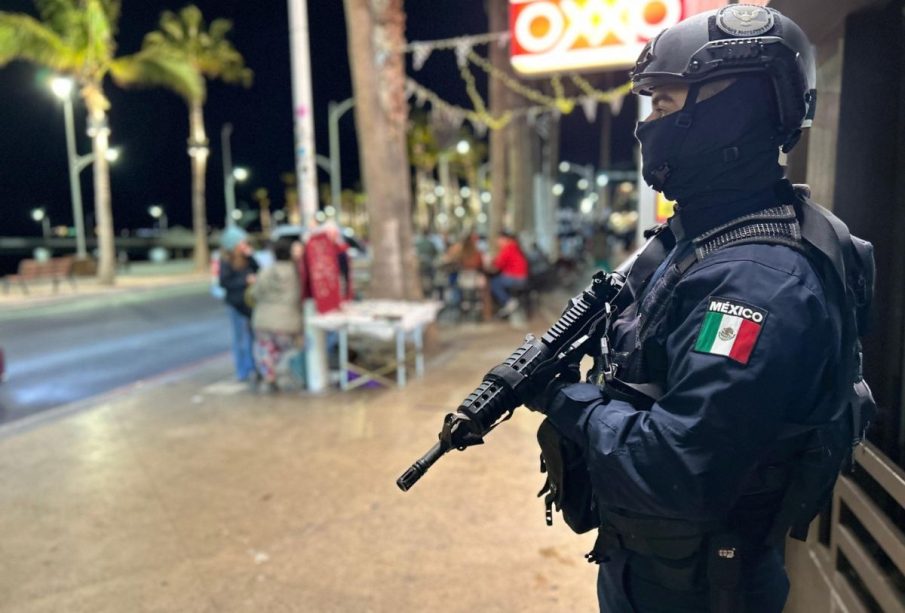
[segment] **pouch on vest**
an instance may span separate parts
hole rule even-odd
[[[591,483],[583,452],[577,444],[561,435],[549,419],[545,419],[538,428],[537,437],[541,450],[541,472],[545,472],[547,476],[546,482],[538,494],[538,498],[545,494],[546,520],[547,525],[552,525],[554,508],[561,513],[567,525],[576,533],[583,534],[599,526],[599,518],[593,496]]]

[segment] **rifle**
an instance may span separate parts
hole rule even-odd
[[[524,398],[536,390],[543,390],[556,376],[574,369],[584,355],[593,355],[602,376],[611,377],[614,371],[608,360],[607,330],[614,311],[614,301],[625,283],[629,270],[642,251],[638,251],[612,273],[596,272],[586,289],[570,300],[562,316],[538,339],[531,334],[527,335],[523,344],[501,363],[486,374],[478,387],[466,397],[455,412],[446,415],[436,444],[397,479],[396,484],[403,491],[409,490],[435,462],[453,448],[462,451],[468,447],[483,444],[483,437],[498,425],[511,417],[515,409],[524,404]]]

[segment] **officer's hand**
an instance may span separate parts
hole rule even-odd
[[[525,406],[533,411],[545,414],[548,408],[558,392],[564,387],[581,380],[579,364],[573,364],[568,367],[561,373],[556,376],[543,387],[539,386],[529,390],[523,396]]]

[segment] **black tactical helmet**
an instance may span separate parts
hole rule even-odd
[[[774,87],[778,124],[777,129],[785,151],[790,150],[798,140],[802,128],[810,127],[816,108],[816,70],[812,46],[798,25],[774,9],[751,5],[735,4],[693,16],[665,30],[646,45],[631,73],[633,91],[638,94],[651,95],[653,87],[668,83],[695,83],[745,75],[763,75],[769,78]]]

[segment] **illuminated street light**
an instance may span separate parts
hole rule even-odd
[[[602,173],[597,176],[596,181],[597,186],[602,188],[607,186],[609,182],[609,177],[606,173]]]
[[[492,196],[490,192],[484,191],[486,192],[482,192],[480,198],[482,203],[487,204],[489,204],[492,200]]]
[[[454,213],[456,217],[461,218],[465,216],[466,212],[464,207],[460,206],[459,206],[454,209]]]
[[[467,186],[462,186],[459,191],[460,195],[463,199],[468,199],[471,195],[471,189]]]
[[[239,221],[241,220],[243,216],[243,212],[242,211],[238,209],[234,209],[231,213],[231,218],[235,221]]]
[[[83,206],[79,174],[96,160],[93,152],[82,156],[77,153],[75,135],[73,103],[72,97],[77,83],[71,78],[62,76],[55,76],[49,80],[49,86],[53,94],[63,103],[67,147],[67,152],[73,219],[76,237],[76,259],[87,259],[87,249],[83,213]],[[105,155],[105,159],[112,163],[119,159],[120,151],[115,148],[109,148]]]
[[[153,205],[149,207],[148,212],[150,216],[158,221],[158,228],[161,233],[166,232],[168,227],[168,219],[164,208],[160,205]]]
[[[67,77],[57,76],[50,79],[50,86],[52,91],[59,99],[64,101],[71,98],[72,92],[75,86],[73,79]]]
[[[470,152],[471,146],[467,140],[463,139],[457,142],[456,149],[457,153],[462,156],[466,155]]]
[[[587,190],[589,187],[589,182],[587,179],[581,178],[577,183],[577,187],[581,190]]]
[[[566,173],[570,171],[571,167],[571,165],[567,162],[564,161],[560,163],[558,168],[561,173]]]
[[[250,176],[250,172],[246,168],[242,167],[237,167],[233,169],[232,175],[235,180],[239,182],[243,182],[247,180]]]
[[[585,198],[580,201],[580,209],[583,214],[590,214],[593,209],[593,201],[588,197]]]
[[[555,183],[552,189],[552,192],[554,196],[561,196],[564,192],[564,186],[559,183]]]
[[[50,220],[44,208],[36,208],[31,210],[31,218],[36,222],[41,224],[42,228],[42,234],[45,239],[49,238],[51,229],[50,226]]]

